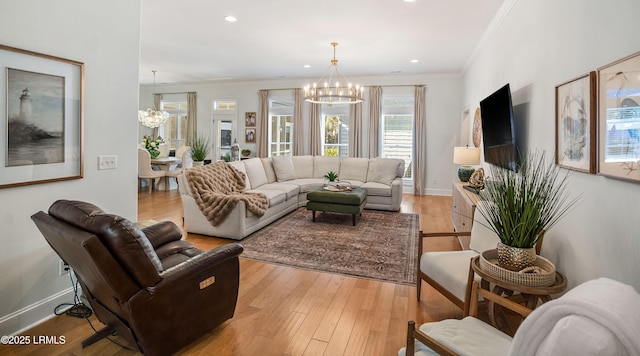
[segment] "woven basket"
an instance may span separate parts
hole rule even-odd
[[[535,273],[522,271],[518,272],[508,270],[499,266],[497,260],[497,251],[494,249],[482,252],[480,260],[480,267],[484,272],[493,277],[502,280],[515,284],[533,287],[546,287],[555,284],[556,268],[550,261],[540,256],[537,256],[533,269],[535,269]]]

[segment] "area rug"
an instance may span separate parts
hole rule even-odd
[[[352,215],[316,212],[316,223],[312,222],[311,212],[301,208],[253,234],[240,242],[244,247],[243,258],[318,271],[341,274],[402,284],[415,284],[418,237],[420,228],[419,215],[401,213],[366,210],[356,219],[356,226],[352,226]]]

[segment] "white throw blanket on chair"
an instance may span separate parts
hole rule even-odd
[[[601,278],[586,282],[572,289],[560,298],[544,304],[527,317],[518,330],[513,340],[510,355],[526,356],[531,355],[581,355],[626,355],[631,356],[640,355],[640,295],[631,286],[606,278]]]

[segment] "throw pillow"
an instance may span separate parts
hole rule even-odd
[[[314,156],[313,172],[313,178],[323,178],[328,172],[332,171],[339,174],[340,166],[340,157],[322,156]],[[344,179],[340,173],[338,179]]]
[[[295,156],[294,155],[292,159],[295,167],[296,179],[307,178],[312,178],[313,174],[314,166],[314,157],[310,155],[303,156]]]
[[[365,158],[342,158],[340,168],[340,180],[351,180],[363,182],[367,182],[367,173],[369,166],[369,159]]]
[[[251,188],[256,189],[262,185],[267,184],[268,180],[265,172],[264,167],[260,158],[253,158],[242,161],[245,167],[246,173],[249,179]]]
[[[272,157],[273,166],[278,182],[282,182],[291,180],[296,179],[296,174],[295,169],[293,163],[292,156],[287,155],[285,156],[276,156]]]
[[[268,158],[261,158],[262,163],[264,167],[268,182],[269,183],[273,183],[277,181],[277,179],[273,166],[271,157],[266,157]]]
[[[367,181],[375,182],[387,185],[391,185],[393,181],[397,176],[398,168],[399,164],[403,164],[403,160],[398,159],[380,158],[376,158],[371,160],[369,166],[369,173],[367,177]]]

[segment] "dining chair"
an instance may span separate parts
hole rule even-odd
[[[159,146],[159,150],[160,152],[158,156],[160,158],[164,158],[169,156],[170,152],[170,148],[168,144],[164,143]]]
[[[182,159],[184,162],[184,156],[185,152],[190,152],[190,146],[183,145],[178,148],[175,153],[175,157],[178,158]],[[182,168],[182,162],[176,167],[181,168]]]
[[[156,179],[166,177],[166,171],[156,171],[152,169],[151,162],[151,158],[149,153],[146,149],[142,149],[138,148],[138,181],[139,187],[142,187],[142,181],[148,181],[149,191],[152,192],[154,188]]]
[[[181,158],[181,164],[177,165],[176,169],[170,170],[165,172],[167,179],[172,178],[176,179],[176,184],[179,184],[178,176],[183,173],[184,169],[193,167],[193,160],[191,156],[190,150],[188,146],[182,146],[176,153],[176,157]],[[186,150],[182,150],[181,155],[178,155],[183,147],[187,148]],[[166,184],[169,184],[168,180]]]

